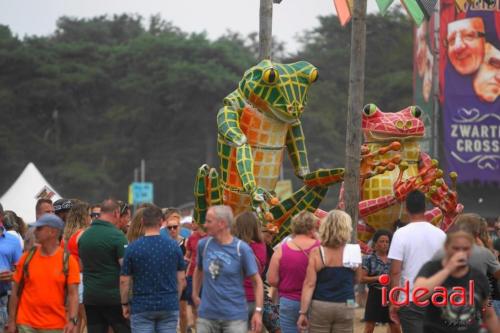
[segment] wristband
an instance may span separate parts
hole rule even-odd
[[[122,306],[128,306],[129,305],[128,301],[127,303],[121,303]]]
[[[298,313],[301,315],[306,315],[307,313],[307,311],[302,311],[300,309]]]
[[[263,308],[261,307],[255,307],[255,312],[257,312],[262,313],[263,312]]]

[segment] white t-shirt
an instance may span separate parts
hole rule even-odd
[[[414,281],[421,267],[427,262],[431,260],[435,253],[443,247],[447,235],[440,229],[427,222],[411,222],[406,226],[397,230],[393,236],[388,255],[389,259],[394,259],[402,261],[402,267],[400,287],[404,287],[404,282],[408,280],[410,284],[410,302],[413,301],[411,294],[413,289]],[[399,301],[403,301],[405,296],[404,293],[399,292]]]

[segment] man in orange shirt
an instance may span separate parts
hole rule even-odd
[[[48,333],[74,333],[78,316],[78,285],[80,280],[78,262],[71,256],[65,256],[64,251],[59,245],[59,238],[64,227],[63,221],[57,216],[53,214],[44,214],[34,223],[36,239],[39,244],[34,253],[26,252],[20,259],[14,278],[11,298],[9,304],[9,310],[8,333],[15,333],[17,327],[19,333],[37,333],[41,332]],[[66,312],[65,301],[67,295],[68,301],[68,316]],[[24,263],[31,254],[26,268]],[[69,260],[65,265],[64,260]]]

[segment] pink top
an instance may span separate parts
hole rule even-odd
[[[257,260],[257,264],[259,273],[261,275],[267,263],[267,251],[266,246],[264,242],[260,243],[253,242],[249,244]],[[255,295],[253,289],[252,283],[250,278],[244,278],[244,286],[247,302],[255,302]]]
[[[311,250],[320,245],[320,241],[316,241],[313,245],[303,251],[299,250],[291,249],[286,242],[282,244],[282,254],[279,265],[279,283],[278,288],[279,296],[292,300],[300,301],[303,283],[305,279],[308,262],[308,256]]]

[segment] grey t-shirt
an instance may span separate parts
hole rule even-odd
[[[493,275],[496,271],[500,270],[500,264],[495,256],[491,251],[486,248],[475,245],[472,248],[471,254],[469,259],[469,263],[472,268],[474,268],[484,274],[489,273]],[[433,260],[441,260],[444,256],[444,249],[440,249],[440,250],[436,252],[432,259]]]

